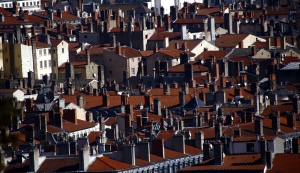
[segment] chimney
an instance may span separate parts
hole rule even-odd
[[[110,41],[110,47],[116,47],[116,36],[113,34],[111,34]]]
[[[164,21],[165,29],[166,31],[170,31],[171,29],[171,20],[169,15],[167,14],[165,14],[164,17]]]
[[[183,91],[179,91],[179,102],[181,103],[179,103],[182,108],[185,104],[185,93]]]
[[[220,139],[222,135],[222,126],[220,122],[217,122],[215,125],[215,138],[216,140],[220,140]]]
[[[243,42],[242,40],[239,44],[239,48],[244,48]]]
[[[281,36],[280,39],[280,43],[281,41],[280,46],[281,44],[281,49],[286,49],[286,40],[285,36]]]
[[[187,39],[187,26],[184,24],[182,24],[181,27],[181,40],[183,40]],[[185,48],[184,51],[186,50]]]
[[[90,48],[86,48],[85,50],[86,58],[86,64],[89,65],[90,63]]]
[[[148,119],[148,109],[143,109],[142,112],[142,122],[143,126],[147,123]]]
[[[37,171],[39,167],[39,151],[37,148],[32,150],[29,153],[29,171],[32,172],[37,172]]]
[[[224,151],[223,147],[223,143],[219,141],[216,141],[214,145],[214,165],[223,165],[224,162],[224,158],[222,157],[224,157],[223,152]]]
[[[120,42],[118,42],[116,48],[116,52],[118,55],[122,55],[122,47],[120,46]]]
[[[146,92],[144,96],[145,101],[145,105],[144,106],[149,108],[152,102],[152,98],[151,93],[147,92]]]
[[[225,13],[224,22],[225,26],[225,30],[226,28],[228,30],[228,34],[233,34],[232,31],[232,14],[230,13]]]
[[[256,47],[254,46],[251,47],[252,56],[255,56],[257,52]]]
[[[169,37],[165,37],[164,40],[164,48],[167,48],[169,45]]]
[[[280,132],[280,115],[277,115],[275,114],[271,117],[272,121],[272,129],[278,132],[279,130]]]
[[[154,113],[157,115],[161,116],[161,100],[159,98],[155,98],[154,101]]]
[[[281,45],[280,46],[281,41],[281,37],[274,37],[275,41],[275,47],[280,47]]]
[[[201,131],[197,131],[199,132],[195,132],[195,147],[198,148],[203,149],[204,139],[204,133]]]
[[[149,142],[139,142],[137,145],[137,157],[139,158],[147,161],[150,162],[150,147]]]
[[[32,38],[34,36],[36,36],[36,30],[35,26],[32,26],[31,29],[31,34]]]
[[[132,126],[131,121],[132,121],[131,118],[131,114],[127,114],[126,112],[125,117],[125,129],[130,128]]]
[[[59,18],[63,18],[62,13],[63,12],[59,9],[57,9],[57,15]]]
[[[32,112],[33,110],[33,106],[34,100],[30,98],[28,99],[26,99],[25,102],[26,108],[26,112]]]
[[[128,114],[133,115],[133,106],[130,104],[126,104],[125,107],[125,113]]]
[[[210,159],[210,145],[206,140],[205,143],[203,145],[203,161],[205,161],[209,159]]]
[[[142,125],[142,116],[141,115],[137,115],[136,118],[137,128],[142,127],[143,123]]]
[[[157,18],[157,27],[159,28],[163,27],[162,24],[162,16],[164,15],[158,15]]]
[[[180,134],[176,135],[175,134],[172,138],[172,149],[174,150],[182,153],[185,154],[185,144],[184,135]]]
[[[158,51],[158,46],[156,42],[154,49],[153,47],[153,53],[159,52]]]
[[[296,115],[294,114],[289,113],[286,115],[287,121],[287,125],[289,128],[296,129]]]
[[[163,158],[165,158],[164,142],[164,140],[162,139],[153,139],[152,142],[152,154],[159,156]]]
[[[84,101],[85,103],[84,98],[84,96],[83,95],[79,95],[78,97],[77,95],[77,104],[80,108],[84,108],[85,104]]]
[[[267,169],[272,169],[273,164],[272,166],[272,159],[273,161],[272,155],[273,155],[271,151],[266,151],[265,153],[266,157],[266,161]]]
[[[133,166],[135,166],[135,144],[130,144],[123,146],[122,151],[122,162],[124,162]]]
[[[234,131],[234,137],[241,137],[242,133],[241,135],[242,130],[241,132],[242,129],[240,128],[236,128]]]
[[[89,159],[90,155],[89,157],[89,147],[87,146],[85,146],[79,150],[79,171],[86,171],[89,165],[89,161],[90,163]]]
[[[259,118],[255,120],[255,134],[261,136],[263,136],[263,123],[262,119]]]
[[[204,5],[206,9],[209,8],[210,8],[211,2],[210,0],[204,0]]]
[[[246,112],[246,122],[253,122],[253,116],[252,112]]]
[[[293,98],[293,102],[292,100],[293,104],[293,113],[295,114],[299,114],[299,98],[296,94]]]
[[[260,150],[261,156],[261,160],[262,164],[266,164],[266,156],[267,144],[265,139],[263,138],[259,140]]]

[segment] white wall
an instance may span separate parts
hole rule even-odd
[[[17,90],[13,93],[13,97],[17,98],[18,101],[24,101],[24,92],[18,89],[19,90]]]
[[[38,78],[41,79],[42,79],[42,76],[40,75],[48,75],[50,78],[50,73],[52,73],[52,67],[51,69],[52,64],[52,62],[50,67],[49,65],[49,61],[51,61],[51,53],[49,53],[49,49],[51,49],[50,47],[48,48],[42,48],[36,49],[37,63],[37,68]],[[40,63],[42,60],[42,68],[40,68]],[[42,51],[42,55],[40,57],[40,50]],[[47,65],[45,68],[45,62],[43,61],[46,61],[46,65]],[[44,54],[44,51],[46,51],[46,54]]]
[[[62,41],[57,47],[57,51],[56,53],[58,58],[58,62],[57,66],[59,67],[60,66],[64,63],[68,61],[69,57],[69,50],[68,43],[64,41]],[[63,54],[62,49],[64,49],[64,53]]]
[[[34,71],[33,66],[32,48],[32,46],[29,46],[21,44],[21,56],[20,56],[22,64],[22,76],[23,78],[27,78],[28,76],[27,72],[30,71],[28,70]],[[15,68],[19,68],[21,67],[17,67]]]

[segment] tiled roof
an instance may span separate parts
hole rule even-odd
[[[105,156],[101,157],[97,157],[96,159],[88,169],[89,172],[98,171],[109,171],[122,170],[132,168],[132,165],[130,165],[126,163],[115,160]]]
[[[189,145],[185,145],[185,153],[192,155],[194,155],[198,154],[203,153],[203,152],[204,151],[199,148],[194,147]]]
[[[154,154],[150,154],[150,161],[153,162],[161,162],[165,160],[167,160],[163,158],[155,155]]]
[[[121,52],[122,56],[124,54],[125,57],[128,58],[141,57],[141,55],[140,51],[139,51],[128,46],[121,46]],[[116,48],[114,48],[108,47],[110,48],[106,48],[106,50],[111,51],[116,53],[116,51],[117,53]]]
[[[273,160],[273,165],[272,169],[268,170],[267,169],[267,173],[291,173],[297,171],[295,170],[300,170],[299,159],[300,161],[300,154],[296,153],[291,154],[279,153],[277,154],[276,154],[274,159]]]
[[[51,46],[51,45],[44,43],[45,42],[36,41],[36,48],[50,48]]]
[[[47,158],[41,165],[37,172],[62,172],[77,171],[79,167],[79,162],[78,157],[72,158],[65,158],[61,157],[63,158]]]
[[[193,63],[193,71],[194,73],[198,73],[207,72],[208,71],[208,67],[201,65],[197,63]],[[179,64],[181,65],[174,66],[170,68],[169,67],[168,73],[184,73],[184,64]]]
[[[272,106],[274,105],[269,105],[261,114],[261,116],[268,117],[270,113],[271,113],[275,110],[276,110],[280,111],[281,114],[283,114],[287,112],[287,111],[291,111],[293,108],[293,106],[291,105],[280,105]]]
[[[94,55],[103,54],[103,48],[107,47],[109,46],[103,45],[94,45],[89,49],[90,55],[93,55],[96,54]],[[84,50],[78,53],[80,55],[85,55],[86,53],[86,51]]]
[[[157,51],[159,52],[166,55],[170,57],[180,57],[180,53],[184,52],[181,50],[173,49],[169,49],[171,50],[163,49],[165,50],[161,50]]]
[[[18,16],[14,17],[15,16],[7,16],[3,17],[5,18],[4,22],[0,22],[0,25],[17,25],[30,24],[34,24],[43,23],[44,21],[44,19],[40,17],[32,15],[26,15],[28,16],[28,20],[25,21],[21,19],[20,20]]]
[[[213,171],[213,170],[218,171],[226,170],[227,171],[231,170],[234,171],[244,171],[242,170],[249,171],[255,171],[259,170],[263,171],[265,169],[265,165],[260,163],[260,159],[261,155],[259,154],[247,154],[245,155],[226,155],[224,158],[224,163],[221,165],[214,165],[214,159],[210,159],[201,163],[197,165],[188,167],[181,169],[181,171],[200,171],[200,172],[205,170],[208,171],[208,170]]]
[[[28,159],[23,163],[18,163],[17,160],[13,160],[5,169],[4,172],[7,173],[17,173],[15,172],[22,173],[26,173],[29,169],[29,159]]]
[[[176,133],[173,131],[160,131],[157,136],[157,138],[162,139],[166,141],[172,138],[172,136]]]
[[[178,43],[180,48],[182,48],[182,44],[186,43],[187,44],[187,48],[191,51],[203,41],[204,40],[200,39],[198,40],[172,40],[169,44],[169,46],[165,49],[175,49],[175,43]]]
[[[135,13],[138,14],[143,13],[141,14],[150,13],[153,11],[151,10],[147,7],[142,4],[141,4],[136,8],[135,9]]]
[[[200,59],[201,56],[203,60],[205,60],[213,56],[215,57],[215,60],[219,60],[226,56],[230,51],[231,50],[221,50],[217,51],[204,51],[194,59],[197,61]]]
[[[77,16],[71,13],[66,11],[62,11],[61,14],[62,12],[62,18],[60,18],[57,14],[57,12],[53,12],[53,18],[54,16],[53,20],[56,21],[72,20],[77,20],[81,19]],[[34,12],[36,13],[43,16],[48,17],[48,12],[46,11],[37,11],[39,12]]]
[[[149,56],[153,54],[153,53],[152,49],[151,51],[141,51],[140,50],[141,56],[145,57]]]
[[[90,146],[96,145],[96,138],[101,135],[103,134],[103,132],[93,131],[95,132],[90,132],[88,136],[88,141]]]
[[[216,44],[214,44],[218,47],[234,47],[236,46],[247,37],[251,34],[225,34],[223,35],[222,35],[218,38],[216,40]]]
[[[165,158],[172,159],[181,158],[182,157],[186,157],[187,155],[180,152],[175,151],[170,149],[165,148]]]
[[[86,63],[87,62],[71,62],[71,64],[75,67],[85,67]],[[61,66],[57,67],[59,68],[65,68],[66,67],[66,63],[68,62],[63,63]]]
[[[105,120],[105,125],[110,126],[114,124],[115,122],[116,124],[116,118],[114,117],[110,117]]]
[[[172,39],[178,38],[182,35],[181,34],[180,32],[156,32],[147,40],[152,41],[156,41],[154,40],[159,41],[157,40],[162,41],[163,41],[165,37],[169,37],[167,38]]]
[[[18,90],[19,89],[0,89],[0,93],[5,94],[11,94]]]
[[[139,158],[135,158],[135,164],[138,166],[142,166],[140,167],[144,166],[152,164],[151,163],[145,160]]]
[[[85,129],[95,127],[96,125],[97,124],[85,121],[78,119],[77,120],[77,124],[72,123],[66,120],[63,120],[63,129],[69,132],[72,132]]]
[[[54,39],[56,40],[51,40],[52,47],[53,45],[54,47],[59,45],[63,40],[64,39]]]
[[[214,7],[209,7],[211,8],[206,8],[198,10],[196,14],[195,13],[196,17],[198,15],[206,15],[204,16],[209,15],[210,15],[214,13],[220,13],[220,8]]]
[[[197,24],[204,23],[205,19],[199,18],[179,18],[173,22],[175,23],[173,24]]]
[[[289,14],[289,10],[285,8],[284,9],[280,9],[272,10],[267,11],[267,14],[265,15],[288,15]]]
[[[289,56],[285,56],[283,59],[282,63],[286,65],[292,62],[299,62],[300,60],[299,58],[298,60],[298,57]]]
[[[48,125],[47,126],[47,132],[52,133],[56,133],[63,132],[63,130],[54,126]]]

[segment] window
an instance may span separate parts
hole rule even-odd
[[[148,37],[148,35],[145,35],[146,40]]]
[[[42,56],[42,50],[39,50],[39,56]]]
[[[138,58],[138,61],[141,61],[141,58]]]
[[[48,67],[51,67],[51,60],[49,60],[48,63]]]
[[[40,61],[40,68],[42,68],[42,61]]]
[[[55,53],[55,49],[52,50],[53,54]]]
[[[19,69],[17,68],[15,69],[16,75],[19,75]]]
[[[30,6],[32,6],[32,2],[30,2]]]
[[[6,9],[8,6],[8,4],[5,4]]]
[[[46,56],[47,52],[47,50],[45,49],[42,51],[44,52],[44,56]]]
[[[128,16],[132,14],[132,10],[126,10],[126,15]]]
[[[44,68],[47,68],[47,60],[44,60]]]
[[[5,58],[5,60],[8,64],[8,58]]]
[[[134,58],[132,58],[132,62],[134,62]]]
[[[43,79],[43,74],[40,74],[40,79]]]
[[[39,5],[39,1],[37,1],[38,6]]]
[[[112,71],[109,71],[109,74],[112,75]]]
[[[84,38],[87,38],[87,35],[84,35]]]
[[[51,52],[51,49],[48,49],[48,53],[50,56]]]
[[[36,5],[36,1],[34,1],[34,5]]]
[[[62,53],[64,53],[64,48],[62,48]]]
[[[53,67],[56,67],[56,61],[53,60]]]
[[[12,4],[10,2],[9,7],[12,7]]]
[[[135,68],[131,68],[131,74],[134,75],[135,75]]]
[[[246,143],[247,152],[254,152],[254,143]]]

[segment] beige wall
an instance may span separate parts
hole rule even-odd
[[[123,80],[123,71],[125,71],[129,72],[130,77],[133,76],[136,76],[138,68],[138,63],[141,58],[142,57],[127,58],[117,54],[115,52],[107,51],[105,48],[103,51],[103,61],[105,76],[106,80],[108,78],[115,79],[117,83],[122,82]],[[136,69],[134,75],[132,73],[132,68]]]

